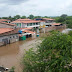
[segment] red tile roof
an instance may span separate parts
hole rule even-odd
[[[42,19],[49,20],[54,20],[56,19],[45,18]]]
[[[1,24],[5,24],[13,26],[17,26],[14,24],[4,22],[0,22]]]
[[[35,32],[27,30],[22,31],[25,32],[27,32],[32,34],[36,33]]]
[[[52,23],[54,24],[50,24],[53,25],[60,25],[62,23]]]
[[[1,22],[5,21],[9,21],[11,20],[4,19],[0,19]]]
[[[0,28],[0,34],[12,31],[13,30],[15,29],[9,28]]]
[[[28,21],[32,19],[30,19],[16,19],[19,21]]]
[[[37,23],[41,21],[39,21],[28,19],[19,19],[10,23]]]

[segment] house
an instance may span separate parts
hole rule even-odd
[[[4,22],[0,22],[0,28],[16,28],[16,25],[14,24],[12,24]]]
[[[43,25],[47,26],[51,26],[52,23],[55,23],[55,19],[45,18],[38,18],[33,20],[40,21],[40,25],[42,26]]]
[[[50,25],[54,26],[62,26],[64,24],[60,23],[54,23]]]
[[[10,20],[4,19],[0,19],[0,22],[5,22],[10,23]]]
[[[27,28],[31,27],[35,28],[40,27],[40,21],[33,20],[29,19],[18,19],[10,23],[13,24],[17,25],[17,28]]]
[[[6,28],[0,28],[0,46],[8,44],[15,42],[19,40],[18,31],[18,29]]]
[[[25,38],[33,37],[31,38],[36,38],[36,32],[33,31],[33,28],[22,28],[19,30],[23,31],[19,34],[20,37],[25,36],[27,37]]]

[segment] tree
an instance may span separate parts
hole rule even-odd
[[[59,22],[64,22],[65,20],[65,19],[61,17],[56,21]]]
[[[22,16],[21,19],[26,19],[26,16]]]
[[[35,16],[31,14],[31,16],[30,14],[28,18],[33,19],[34,17]]]
[[[15,19],[19,19],[20,17],[20,15],[18,15],[14,16]]]
[[[66,18],[67,16],[67,14],[62,14],[61,17]]]
[[[36,16],[33,18],[43,18],[40,16]]]
[[[69,35],[64,34],[60,33],[56,33],[52,34],[51,36],[49,36],[42,41],[42,42],[38,47],[37,51],[31,49],[28,51],[26,51],[26,53],[23,58],[24,70],[23,72],[72,72],[72,37]]]

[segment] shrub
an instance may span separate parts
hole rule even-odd
[[[44,39],[43,41],[38,47],[37,51],[35,51],[32,49],[31,48],[28,52],[27,50],[26,53],[23,58],[23,62],[24,68],[23,72],[72,72],[72,37],[69,35],[58,33],[56,34],[54,34]]]

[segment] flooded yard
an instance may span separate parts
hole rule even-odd
[[[25,41],[21,41],[11,44],[4,46],[0,47],[0,66],[2,66],[10,68],[13,66],[15,66],[15,72],[22,72],[22,68],[20,62],[21,64],[21,59],[24,53],[24,49],[27,50],[33,47],[34,49],[36,45],[38,42],[41,42],[37,39],[31,40],[33,39],[29,38]]]
[[[24,49],[27,50],[29,50],[31,48],[36,48],[36,44],[38,44],[42,41],[38,38],[35,39],[29,38],[27,40],[23,41],[19,41],[15,43],[11,44],[9,44],[5,46],[0,47],[0,66],[2,66],[10,68],[13,66],[15,66],[15,72],[22,72],[22,67],[20,63],[21,63],[22,56],[23,56],[25,52]],[[43,34],[45,33],[41,33],[40,36],[44,36],[43,37],[47,35],[49,35],[49,33]],[[62,31],[61,32],[65,29],[58,29],[58,31]]]

